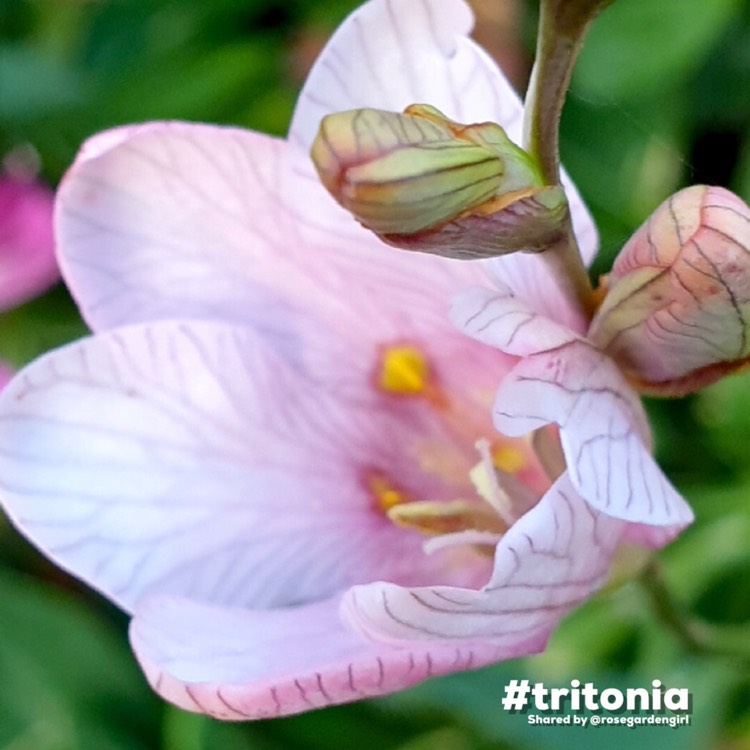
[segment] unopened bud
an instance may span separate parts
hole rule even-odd
[[[750,208],[739,198],[723,188],[695,186],[680,191],[662,204],[633,236],[621,251],[607,280],[608,291],[589,331],[589,338],[614,358],[642,391],[656,395],[678,395],[693,392],[749,363],[748,321],[750,317]]]
[[[501,127],[493,123],[463,125],[453,122],[429,105],[410,105],[403,114],[371,109],[354,110],[325,116],[311,152],[320,179],[335,199],[366,227],[394,246],[457,257],[486,257],[519,250],[540,251],[558,238],[567,215],[567,205],[562,188],[544,186],[532,157],[510,141]]]

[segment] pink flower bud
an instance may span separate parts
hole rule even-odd
[[[644,391],[659,395],[678,395],[696,391],[746,364],[750,350],[747,321],[750,314],[750,208],[737,196],[720,187],[693,186],[677,193],[662,204],[633,236],[621,251],[607,280],[608,292],[590,328],[589,338],[618,361],[621,367]]]
[[[374,109],[358,109],[325,116],[310,153],[323,185],[359,222],[392,246],[458,258],[491,257],[520,250],[542,252],[559,239],[568,217],[568,206],[562,187],[543,185],[534,160],[510,140],[500,125],[489,122],[470,125],[457,124],[429,105],[411,105],[402,114]]]

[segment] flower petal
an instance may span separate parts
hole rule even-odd
[[[275,354],[262,339],[248,330],[205,323],[166,322],[113,331],[72,345],[44,357],[17,375],[0,396],[0,500],[18,528],[59,564],[127,608],[147,593],[170,593],[213,602],[260,607],[288,605],[327,596],[350,585],[383,576],[400,581],[431,582],[444,576],[465,581],[487,574],[487,565],[470,565],[451,574],[451,557],[424,556],[419,533],[395,528],[376,505],[368,473],[384,471],[407,493],[441,499],[455,489],[439,478],[423,474],[411,451],[421,432],[432,428],[413,410],[374,405],[363,382],[359,390],[325,387]]]
[[[441,674],[482,666],[500,659],[538,651],[545,643],[531,639],[511,650],[488,643],[411,643],[407,649],[369,643],[343,625],[339,616],[337,598],[301,607],[263,612],[207,606],[183,599],[157,596],[137,606],[131,629],[131,642],[152,687],[166,699],[187,710],[196,711],[224,719],[252,719],[285,715],[392,692]]]
[[[685,527],[693,518],[691,509],[660,470],[648,450],[649,431],[642,405],[613,362],[586,341],[578,340],[524,359],[502,382],[497,395],[494,413],[496,427],[508,435],[524,434],[553,421],[560,426],[562,446],[573,485],[593,508],[623,520],[651,525]]]
[[[275,305],[256,280],[255,249],[261,245],[271,254],[280,226],[284,226],[275,209],[274,172],[283,145],[279,141],[234,130],[172,123],[107,131],[86,143],[77,161],[66,176],[59,190],[56,219],[61,268],[87,322],[96,330],[125,323],[184,316],[256,322],[260,308]],[[255,155],[261,147],[267,156],[256,163]]]
[[[685,525],[663,526],[653,526],[645,524],[628,524],[624,539],[625,542],[652,549],[660,549],[675,539],[683,529]]]
[[[53,194],[49,189],[38,183],[0,174],[0,310],[9,309],[38,295],[53,285],[60,278],[54,254],[54,244],[52,228]]]
[[[510,354],[525,358],[503,379],[497,395],[494,410],[495,426],[506,435],[519,436],[553,422],[561,426],[561,440],[571,480],[578,491],[595,509],[631,522],[681,528],[692,520],[692,511],[659,469],[649,453],[650,431],[642,405],[613,362],[587,341],[556,322],[541,315],[502,285],[499,291],[477,288],[467,290],[455,300],[451,314],[454,323],[467,335]],[[660,545],[663,533],[659,532],[653,545]]]
[[[495,285],[501,282],[511,287],[518,296],[528,302],[532,308],[548,318],[553,319],[569,329],[579,334],[585,334],[588,323],[581,313],[573,307],[562,291],[554,274],[538,254],[515,253],[490,260],[486,265],[488,275]],[[595,256],[595,250],[589,253],[587,262]],[[595,238],[597,233],[593,230]]]
[[[582,339],[569,328],[539,313],[535,307],[524,298],[519,298],[509,286],[498,280],[495,289],[476,287],[466,289],[454,299],[451,309],[451,319],[460,331],[474,339],[514,356],[523,357],[557,348]]]
[[[291,126],[289,140],[300,152],[294,164],[294,178],[289,187],[299,198],[300,208],[311,222],[356,231],[355,222],[331,199],[326,206],[305,207],[304,195],[319,179],[307,155],[325,114],[366,107],[400,112],[411,103],[428,104],[438,108],[450,118],[463,123],[494,122],[501,125],[515,143],[522,143],[523,106],[516,92],[486,52],[468,37],[473,25],[473,14],[464,0],[371,0],[352,13],[333,35],[314,66],[301,93]],[[520,295],[530,299],[544,312],[563,311],[579,329],[582,324],[564,301],[550,272],[538,258],[516,254],[491,261],[493,273],[510,283]],[[595,256],[598,241],[595,225],[572,182],[565,174],[563,179],[577,235],[586,264]]]
[[[371,638],[401,645],[421,639],[486,639],[508,648],[530,637],[544,638],[567,612],[584,601],[606,581],[612,555],[625,528],[625,524],[593,510],[578,495],[567,474],[563,474],[539,503],[513,525],[498,544],[491,581],[480,591],[443,586],[424,588],[406,588],[390,583],[378,583],[356,586],[347,593],[343,602],[343,614],[352,625]]]
[[[473,25],[473,14],[464,0],[372,0],[364,4],[348,17],[332,36],[310,73],[300,96],[290,129],[290,140],[307,151],[313,142],[321,119],[329,113],[365,107],[401,112],[411,103],[430,104],[452,119],[466,124],[493,121],[501,125],[516,143],[520,140],[523,112],[519,97],[485,51],[468,38]]]
[[[460,287],[481,280],[481,269],[435,258],[416,257],[386,247],[362,229],[356,243],[329,226],[312,238],[302,236],[302,220],[280,185],[285,146],[283,141],[237,129],[165,122],[98,135],[64,179],[57,208],[57,228],[63,271],[87,321],[96,331],[126,323],[182,317],[243,323],[278,337],[292,338],[296,322],[288,318],[316,313],[353,339],[389,338],[446,327],[445,303]],[[312,211],[329,199],[321,185],[314,185],[304,199]]]

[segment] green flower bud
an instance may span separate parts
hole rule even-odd
[[[723,188],[696,186],[680,191],[662,204],[633,236],[621,251],[607,280],[608,291],[589,331],[589,338],[613,357],[642,391],[656,395],[678,395],[693,392],[746,365],[750,359],[748,332],[750,317],[750,208],[739,198]]]
[[[371,109],[352,110],[324,117],[311,154],[321,180],[335,199],[366,227],[392,245],[457,257],[484,257],[519,250],[543,250],[559,233],[568,211],[562,189],[544,186],[532,157],[511,142],[501,127],[493,123],[463,125],[453,122],[429,105],[412,105],[402,114]]]

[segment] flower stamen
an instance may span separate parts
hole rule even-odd
[[[476,447],[480,456],[480,461],[471,471],[469,476],[478,494],[509,527],[515,520],[510,499],[499,483],[495,460],[494,452],[490,450],[490,442],[485,439],[477,440]]]
[[[463,500],[451,501],[416,501],[393,506],[387,512],[388,518],[399,526],[413,529],[428,535],[442,535],[471,530],[501,534],[507,530],[507,525],[487,506],[479,503]]]
[[[434,376],[428,360],[424,353],[416,346],[405,344],[383,347],[377,368],[375,380],[379,389],[391,395],[404,396],[418,396],[424,398],[437,407],[446,407],[447,401],[444,394],[435,382]]]
[[[385,475],[377,473],[370,476],[367,481],[368,486],[373,495],[377,507],[386,514],[395,506],[409,502],[409,499],[404,492],[396,488]]]

